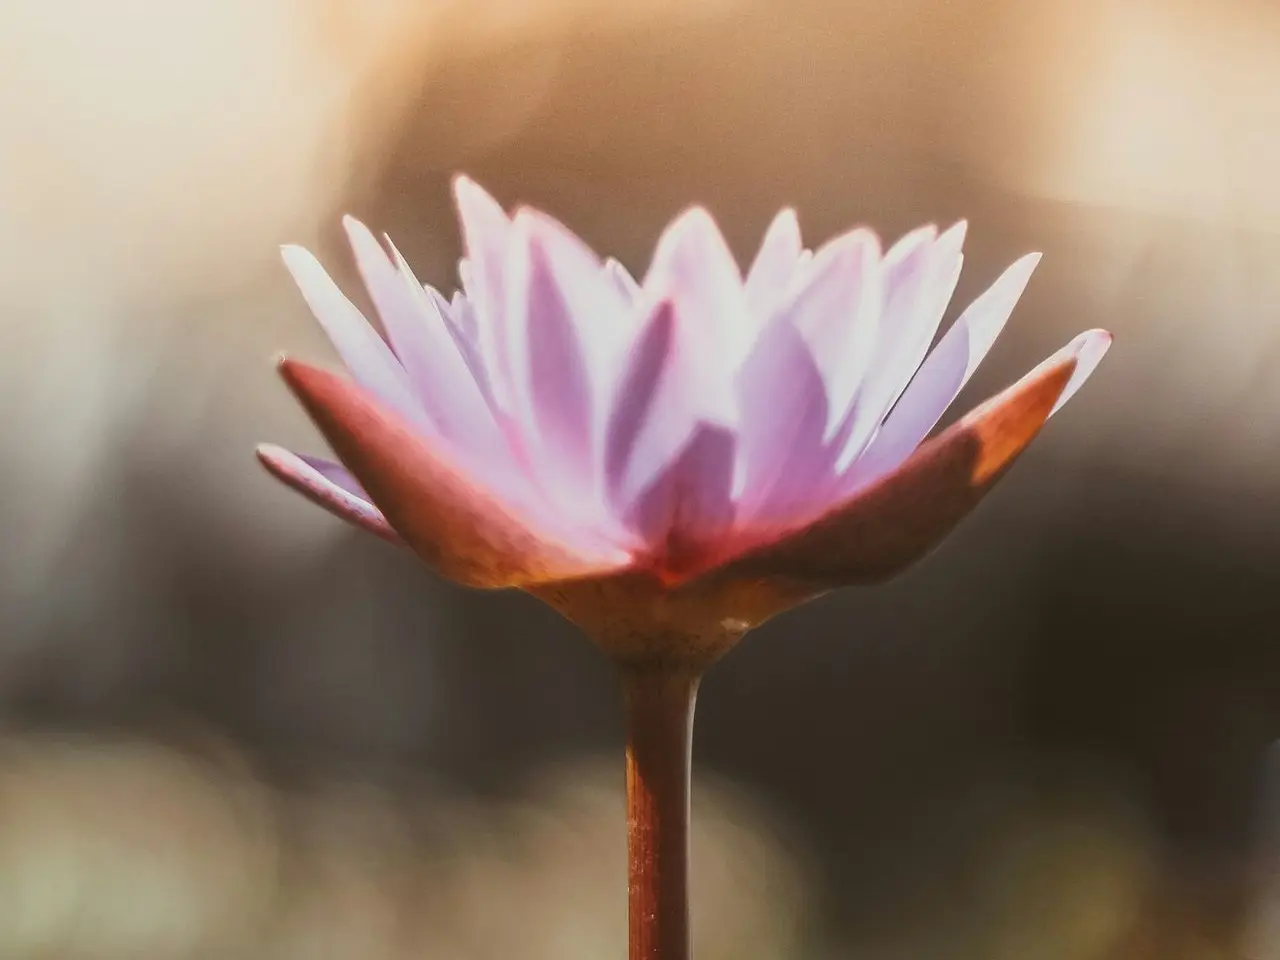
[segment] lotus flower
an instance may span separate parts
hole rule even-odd
[[[966,225],[917,228],[885,250],[874,231],[858,227],[808,251],[791,209],[776,216],[744,278],[710,214],[690,208],[665,230],[642,282],[614,260],[602,260],[562,224],[527,207],[510,215],[474,182],[458,177],[454,189],[465,241],[460,290],[449,299],[417,279],[399,252],[349,217],[344,224],[381,327],[371,324],[305,249],[285,247],[284,260],[355,381],[286,359],[281,373],[340,458],[342,464],[263,446],[258,456],[272,473],[328,510],[393,542],[406,544],[448,578],[476,587],[521,587],[540,594],[600,638],[609,633],[619,643],[691,615],[682,598],[694,597],[710,623],[752,626],[777,610],[835,586],[891,576],[924,554],[950,530],[1093,371],[1111,343],[1106,331],[1085,332],[1013,386],[924,443],[998,337],[1040,256],[1017,259],[931,346],[960,274]],[[625,623],[618,596],[645,596],[647,626]]]

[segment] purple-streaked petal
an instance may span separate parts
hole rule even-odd
[[[394,265],[373,235],[358,221],[348,216],[344,221],[360,271],[392,344],[429,418],[444,437],[488,463],[501,459],[509,467],[511,454],[487,400],[459,346],[459,340],[441,312],[440,298],[431,296],[396,252],[398,263]]]
[[[778,311],[776,318],[790,323],[802,334],[821,373],[827,395],[827,418],[822,439],[827,439],[839,425],[868,369],[879,333],[882,290],[878,238],[869,230],[857,229],[831,241],[816,252],[805,281],[790,301]]]
[[[992,286],[972,303],[941,339],[926,359],[871,442],[845,472],[839,489],[846,494],[897,466],[928,436],[969,379],[996,340],[1026,286],[1039,259],[1039,254],[1030,254],[1012,264]]]
[[[625,475],[632,459],[641,430],[649,418],[663,374],[671,357],[675,339],[675,317],[672,303],[662,300],[655,306],[631,348],[614,399],[606,431],[604,465],[605,491],[610,503],[617,509]]]
[[[1041,429],[1076,368],[1075,355],[1064,351],[915,451],[899,468],[843,500],[820,518],[770,543],[750,548],[715,575],[727,578],[776,577],[813,585],[816,590],[888,578],[923,557],[981,500]]]
[[[737,265],[706,210],[696,209],[684,213],[663,235],[643,286],[644,297],[651,303],[669,303],[673,315],[674,337],[654,400],[639,431],[615,493],[615,504],[621,515],[626,515],[637,497],[654,483],[655,478],[672,465],[700,423],[735,430],[739,416],[733,373],[746,355],[755,336],[754,323],[747,312]]]
[[[699,424],[675,459],[635,501],[627,518],[628,525],[641,536],[648,548],[655,573],[662,578],[677,577],[686,569],[704,562],[709,554],[714,554],[734,520],[732,493],[736,440],[732,432],[718,425]]]
[[[763,519],[759,516],[779,481],[786,475],[801,484],[810,478],[823,460],[823,440],[828,420],[827,387],[814,353],[789,315],[784,313],[772,322],[761,337],[738,376],[742,417],[736,497],[740,523],[753,523]]]
[[[305,364],[286,360],[281,363],[281,374],[346,467],[352,472],[394,529],[415,552],[444,575],[463,584],[480,587],[524,586],[563,579],[596,575],[624,568],[631,560],[630,553],[555,510],[511,502],[449,459],[447,452],[426,442],[413,427],[350,381]]]
[[[287,245],[281,250],[284,261],[306,301],[353,377],[367,390],[415,424],[428,428],[425,413],[405,371],[387,344],[358,309],[341,291],[313,255],[302,247]]]
[[[786,297],[803,249],[801,232],[795,209],[785,208],[776,215],[766,232],[760,248],[748,272],[745,285],[746,294],[750,307],[765,317],[771,312],[771,308]]]
[[[505,274],[510,296],[507,331],[513,407],[526,433],[530,453],[549,493],[582,510],[589,504],[603,506],[604,454],[605,433],[616,385],[639,327],[632,304],[619,293],[598,259],[582,241],[553,219],[531,211],[520,211],[515,220],[516,235]]]
[[[256,449],[257,457],[266,469],[280,481],[339,518],[376,535],[394,544],[404,546],[403,542],[390,526],[380,511],[368,501],[368,497],[353,476],[340,465],[332,461],[296,454],[273,444],[262,444]]]

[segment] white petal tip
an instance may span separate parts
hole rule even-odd
[[[502,207],[492,195],[471,178],[463,174],[457,174],[452,181],[452,192],[458,207],[461,211],[472,210],[479,208],[489,208],[496,212],[505,214]]]
[[[960,219],[944,231],[940,239],[947,239],[953,242],[957,248],[961,247],[967,235],[969,223],[967,219]]]
[[[276,444],[268,443],[260,443],[255,448],[255,454],[262,459],[270,459],[274,460],[286,457],[293,456],[288,450]]]
[[[282,258],[287,268],[296,276],[301,272],[317,269],[323,269],[313,254],[304,247],[296,244],[286,244],[281,246],[280,250]]]
[[[1073,357],[1077,365],[1049,415],[1056,413],[1078,391],[1097,368],[1107,353],[1114,339],[1110,332],[1102,329],[1093,329],[1085,332],[1076,337],[1064,352]]]

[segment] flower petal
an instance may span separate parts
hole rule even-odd
[[[958,281],[962,260],[961,248],[968,224],[962,221],[940,235],[937,241],[900,261],[897,269],[890,268],[890,294],[887,300],[873,359],[857,399],[851,433],[841,463],[848,463],[864,448],[909,383],[927,353]],[[907,283],[904,272],[909,274],[915,282]]]
[[[828,418],[822,438],[828,439],[839,425],[869,368],[881,326],[881,272],[879,266],[880,239],[870,230],[856,229],[829,242],[816,252],[803,284],[789,303],[779,311],[803,336],[821,373],[827,396]]]
[[[729,368],[736,367],[747,354],[760,326],[748,309],[740,272],[724,239],[710,214],[704,208],[694,207],[681,214],[664,232],[658,243],[650,269],[644,280],[643,289],[653,300],[672,299],[681,318],[682,336],[688,335],[702,357],[725,354]]]
[[[455,199],[462,227],[466,256],[459,270],[466,294],[475,312],[478,341],[492,380],[496,401],[505,406],[505,349],[502,318],[506,300],[503,277],[507,248],[512,226],[501,206],[481,187],[465,176],[457,176],[453,184]]]
[[[615,502],[622,516],[664,470],[672,465],[696,430],[703,424],[734,430],[740,418],[733,376],[756,336],[755,323],[747,311],[737,267],[717,227],[705,210],[695,209],[685,213],[665,231],[642,289],[645,303],[669,304],[673,315],[674,340],[667,354],[653,403],[649,407],[615,492]]]
[[[732,432],[719,425],[700,424],[676,458],[635,501],[627,521],[648,546],[655,573],[662,579],[676,580],[685,569],[695,568],[719,551],[721,542],[733,523],[735,510],[732,495],[736,440]]]
[[[390,524],[416,553],[445,576],[471,587],[525,586],[553,580],[592,575],[624,567],[631,560],[628,553],[577,526],[567,530],[556,514],[537,513],[529,504],[507,502],[428,444],[409,424],[354,385],[336,375],[290,360],[281,362],[281,374],[340,458],[371,496]]]
[[[745,289],[749,305],[763,316],[767,316],[775,305],[787,295],[803,250],[803,241],[795,209],[785,208],[776,215],[766,232],[760,248],[747,274]]]
[[[594,253],[579,239],[553,219],[526,209],[515,216],[515,234],[506,270],[509,301],[506,309],[508,358],[510,366],[513,409],[525,432],[528,456],[542,478],[547,494],[566,502],[579,512],[591,506],[603,507],[605,433],[615,390],[630,347],[639,329],[638,318],[630,300],[623,297]]]
[[[829,417],[827,387],[815,356],[788,314],[783,314],[768,326],[738,376],[742,417],[737,496],[740,523],[770,520],[760,514],[782,476],[795,477],[798,483],[816,467]]]
[[[839,486],[841,495],[846,495],[896,467],[925,439],[966,384],[999,335],[1026,286],[1039,259],[1039,254],[1030,254],[1012,264],[994,284],[968,307],[925,360],[870,443],[846,471]]]
[[[365,388],[401,415],[422,426],[429,425],[425,413],[404,369],[386,343],[358,309],[341,291],[313,255],[302,247],[288,245],[281,248],[282,257],[306,301],[353,377]]]
[[[611,281],[627,302],[633,302],[639,299],[641,291],[640,286],[626,267],[614,258],[608,258],[605,263],[605,271]]]
[[[453,331],[442,310],[442,298],[422,287],[397,251],[397,264],[393,264],[384,249],[363,224],[349,216],[343,219],[359,269],[380,316],[389,339],[429,417],[441,434],[458,446],[476,454],[487,464],[499,459],[509,466],[511,459],[507,445],[483,391],[466,360],[460,344],[461,334]]]
[[[1051,412],[1051,416],[1059,411],[1074,395],[1092,374],[1109,350],[1113,340],[1111,332],[1100,329],[1094,329],[1079,335],[1067,349],[1074,351],[1076,358],[1076,367],[1071,377]]]
[[[403,542],[390,526],[381,512],[368,501],[367,495],[346,469],[335,462],[296,454],[273,444],[262,444],[256,450],[257,457],[266,469],[280,481],[336,516],[394,544],[404,546]]]
[[[640,432],[650,417],[660,382],[670,360],[675,336],[675,317],[673,305],[668,301],[660,301],[653,309],[632,346],[613,401],[606,432],[604,456],[604,478],[606,495],[616,511],[622,494],[625,476],[631,464]]]
[[[901,571],[931,550],[984,496],[1041,429],[1073,375],[1082,348],[1078,340],[919,449],[900,468],[859,492],[812,524],[772,544],[752,550],[725,568],[724,576],[777,576],[825,587],[880,580]]]

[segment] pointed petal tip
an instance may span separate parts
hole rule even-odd
[[[957,248],[963,247],[963,243],[966,238],[969,225],[967,218],[961,218],[941,233],[940,239],[945,238],[949,238],[954,241]]]
[[[467,175],[460,173],[454,176],[451,182],[451,190],[456,204],[460,211],[482,207],[488,207],[505,214],[503,207],[484,187]]]
[[[376,237],[363,221],[348,212],[342,216],[341,223],[348,238],[353,247],[360,245],[375,245],[381,250],[381,245]]]
[[[289,243],[280,245],[280,253],[287,268],[296,275],[298,270],[307,268],[314,264],[318,265],[318,261],[308,249],[299,244],[293,243]]]
[[[255,448],[256,458],[269,474],[278,481],[336,517],[367,531],[396,546],[405,546],[404,542],[390,526],[379,510],[348,487],[344,487],[325,471],[317,468],[318,460],[304,457],[276,444],[262,443]],[[347,475],[346,471],[337,464],[329,465]]]
[[[277,462],[284,456],[288,455],[288,451],[284,448],[276,444],[263,442],[256,445],[254,452],[257,459],[263,464],[269,466],[272,462]]]
[[[1097,328],[1085,332],[1076,337],[1062,353],[1069,355],[1075,365],[1071,375],[1054,405],[1051,414],[1058,412],[1078,391],[1095,371],[1109,350],[1113,341],[1113,334],[1105,329]]]
[[[473,191],[480,189],[474,180],[464,173],[458,172],[451,177],[450,184],[451,191],[456,198],[460,198]]]

